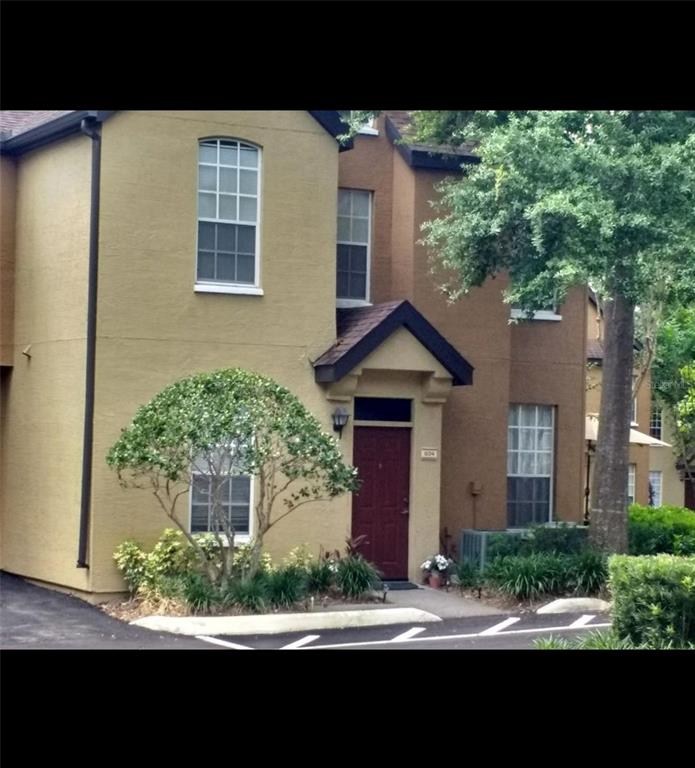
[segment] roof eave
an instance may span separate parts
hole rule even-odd
[[[453,386],[472,385],[474,367],[407,301],[403,301],[398,307],[336,361],[331,363],[315,365],[315,382],[320,383],[329,383],[341,380],[395,331],[400,327],[405,327],[432,355],[451,375]]]
[[[347,130],[346,126],[342,121],[338,111],[324,110],[309,110],[309,114],[327,131],[337,140],[339,136],[345,134]],[[339,152],[346,151],[352,149],[354,144],[353,139],[350,139],[344,142],[339,142]]]
[[[387,115],[385,121],[386,137],[391,141],[408,165],[413,168],[433,170],[441,170],[462,172],[462,165],[478,164],[480,160],[478,156],[448,152],[434,152],[418,148],[403,141],[403,136]]]
[[[64,138],[80,131],[82,120],[89,117],[95,118],[98,122],[102,122],[114,113],[111,111],[98,111],[80,110],[57,118],[10,138],[0,142],[0,154],[18,155],[40,147],[51,142]]]

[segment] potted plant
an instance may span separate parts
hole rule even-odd
[[[437,589],[441,587],[452,561],[442,554],[436,554],[422,563],[421,568],[428,581],[430,587]]]

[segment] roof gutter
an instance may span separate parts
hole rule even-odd
[[[92,479],[95,384],[95,368],[98,268],[98,252],[101,152],[101,136],[100,117],[97,112],[88,112],[81,120],[80,131],[92,140],[91,172],[91,193],[89,247],[87,323],[85,389],[85,402],[83,442],[82,478],[78,553],[77,568],[88,568],[87,554],[90,518]]]

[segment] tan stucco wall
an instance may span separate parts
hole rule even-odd
[[[335,341],[335,258],[338,144],[307,112],[291,112],[119,112],[103,125],[99,303],[96,382],[93,508],[90,550],[94,591],[108,592],[122,587],[111,557],[114,548],[127,537],[136,537],[149,546],[167,522],[148,491],[122,490],[103,458],[137,408],[175,379],[197,372],[239,366],[272,376],[298,396],[330,431],[332,407],[315,381],[311,363]],[[250,296],[194,293],[198,138],[222,135],[254,142],[262,147],[261,269],[263,296]],[[313,549],[343,547],[349,519],[349,499],[344,496],[325,510],[313,504],[296,511],[267,535],[270,554],[280,555],[304,541]]]
[[[15,294],[13,372],[5,380],[2,452],[2,488],[4,505],[2,523],[2,566],[9,571],[81,589],[88,588],[88,572],[75,568],[78,535],[83,423],[91,141],[79,135],[27,154],[17,161]],[[20,354],[30,344],[31,359]]]
[[[685,500],[685,485],[676,466],[677,459],[673,447],[649,447],[649,470],[662,471],[662,505],[684,506]],[[662,440],[673,446],[677,445],[674,435],[674,428],[666,414],[662,413]]]
[[[13,158],[6,156],[0,156],[0,365],[13,365],[14,290],[15,250],[16,181],[16,164]]]
[[[636,465],[635,474],[635,502],[644,505],[648,504],[649,498],[649,479],[650,453],[654,450],[645,445],[631,444],[629,450],[629,463]],[[588,367],[586,374],[586,414],[600,414],[602,369],[599,365]],[[632,428],[649,435],[649,427],[651,403],[650,396],[650,378],[649,373],[640,388],[637,398],[637,421]]]

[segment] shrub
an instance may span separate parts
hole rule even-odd
[[[572,525],[561,522],[553,525],[535,525],[520,533],[498,532],[489,535],[487,545],[487,560],[508,556],[526,556],[537,553],[547,553],[554,552],[562,554],[578,554],[588,547],[587,527]]]
[[[607,568],[604,556],[592,550],[586,550],[578,554],[564,554],[552,552],[497,558],[489,563],[485,570],[484,577],[487,582],[509,596],[519,599],[528,599],[533,600],[544,594],[564,594],[568,592],[585,595],[598,592],[605,583],[607,576]]]
[[[482,582],[482,575],[479,569],[475,563],[467,562],[460,562],[455,564],[453,576],[457,584],[462,591],[468,588],[477,588],[481,586]]]
[[[663,554],[652,556],[633,557],[622,555],[613,555],[609,561],[609,583],[613,598],[613,626],[619,636],[628,638],[635,643],[646,643],[651,647],[687,647],[688,643],[695,642],[695,557],[682,557]]]
[[[224,596],[225,602],[230,603],[244,609],[257,613],[261,613],[266,610],[269,602],[268,597],[267,574],[259,573],[249,579],[236,579],[231,582]]]
[[[630,640],[621,638],[613,630],[605,632],[595,630],[571,641],[566,638],[551,636],[537,639],[534,643],[534,648],[542,650],[633,650],[647,647],[634,645]]]
[[[243,544],[235,547],[235,555],[232,573],[237,578],[244,577],[249,573],[251,566],[253,547],[249,544]],[[267,574],[273,571],[274,567],[270,554],[266,553],[262,553],[260,557],[259,566],[259,572]]]
[[[563,554],[577,554],[586,549],[588,527],[571,525],[561,522],[552,526],[534,526],[530,529],[531,537],[529,544],[533,552],[555,552]]]
[[[306,594],[306,571],[297,565],[290,565],[267,574],[265,578],[268,599],[272,605],[282,607],[289,607],[304,598]]]
[[[608,577],[607,560],[605,554],[589,549],[587,549],[577,554],[568,556],[566,561],[567,573],[566,586],[578,595],[584,595],[597,594],[606,583]]]
[[[337,561],[337,569],[335,575],[335,583],[340,592],[347,598],[358,599],[367,592],[375,588],[380,579],[380,574],[375,567],[360,555],[348,555]]]
[[[629,509],[629,550],[631,555],[649,555],[663,553],[687,555],[695,554],[695,511],[675,506],[648,507],[637,505],[631,505]]]
[[[195,552],[180,530],[170,529],[165,529],[153,549],[148,556],[148,571],[156,582],[160,577],[181,575],[190,571],[195,560]]]
[[[222,601],[222,597],[216,587],[210,580],[206,574],[194,572],[192,572],[181,578],[181,594],[188,607],[195,613],[209,613],[211,609]]]
[[[295,566],[305,571],[308,571],[310,566],[315,560],[314,556],[310,553],[307,544],[302,544],[292,549],[289,553],[283,560],[283,565],[288,566]]]
[[[562,556],[551,553],[536,553],[526,556],[511,556],[494,559],[487,567],[485,573],[485,579],[505,594],[518,599],[535,599],[542,594],[547,593],[555,594],[560,593],[566,588],[566,565],[562,560]]]
[[[307,575],[307,591],[311,594],[321,594],[327,592],[333,584],[334,574],[329,561],[325,560],[314,561],[309,564]]]
[[[131,593],[135,593],[146,580],[148,575],[147,562],[147,555],[143,550],[140,544],[133,540],[126,540],[117,547],[114,553],[114,559],[119,570],[121,571]]]

